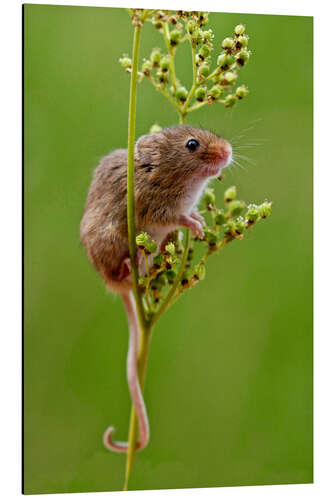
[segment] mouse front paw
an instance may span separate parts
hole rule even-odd
[[[203,227],[207,225],[206,224],[204,217],[200,215],[198,211],[193,211],[190,215],[191,218],[196,220],[200,222]]]
[[[179,224],[184,227],[185,227],[191,230],[194,237],[198,237],[201,239],[205,238],[204,237],[204,231],[201,223],[190,216],[182,215],[179,219]]]

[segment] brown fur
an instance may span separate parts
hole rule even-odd
[[[222,165],[224,148],[227,142],[211,132],[188,126],[175,126],[150,135],[143,136],[138,140],[135,150],[135,200],[137,233],[145,230],[151,234],[152,228],[166,228],[179,225],[179,219],[184,213],[184,206],[194,209],[197,201],[193,193],[193,181],[199,184],[215,174],[207,170],[207,166]],[[109,286],[115,289],[124,276],[122,264],[128,255],[126,198],[127,190],[127,149],[115,151],[103,158],[94,173],[81,223],[81,240],[93,264]],[[201,147],[196,151],[190,151],[184,146],[191,137],[199,141]]]

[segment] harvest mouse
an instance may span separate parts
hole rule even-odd
[[[230,163],[232,156],[232,148],[228,142],[214,133],[191,126],[180,125],[164,129],[155,133],[142,136],[137,142],[135,148],[135,195],[136,229],[137,233],[144,231],[161,246],[170,232],[180,227],[189,228],[196,237],[203,238],[204,219],[197,213],[197,205],[205,187],[210,179],[219,176],[221,169]],[[114,151],[103,158],[95,170],[89,191],[80,228],[81,240],[93,265],[103,278],[108,288],[121,295],[127,313],[130,330],[130,338],[127,362],[127,374],[131,396],[137,413],[139,429],[139,439],[137,450],[145,447],[149,439],[149,428],[144,401],[138,380],[137,367],[137,355],[140,333],[134,299],[131,291],[132,285],[130,267],[127,228],[127,150],[122,149]],[[127,443],[112,441],[113,428],[109,427],[104,435],[104,443],[108,449],[120,452],[127,452]]]

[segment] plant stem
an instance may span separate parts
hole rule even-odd
[[[131,262],[131,269],[133,284],[133,291],[136,303],[139,324],[141,332],[140,339],[140,347],[138,361],[138,370],[140,383],[142,388],[145,372],[148,353],[151,328],[145,316],[141,293],[138,284],[139,273],[136,261],[136,230],[135,223],[134,162],[135,134],[136,100],[139,50],[142,25],[139,22],[135,27],[134,34],[132,56],[132,68],[130,88],[129,116],[128,123],[128,155],[127,178],[127,210],[128,232],[129,250]],[[132,405],[129,433],[129,440],[127,456],[124,490],[127,490],[129,479],[136,453],[137,439],[137,416],[134,408]]]
[[[145,327],[146,321],[141,295],[138,284],[138,280],[139,276],[138,269],[136,262],[136,239],[135,216],[134,175],[134,158],[135,136],[136,97],[137,85],[138,61],[141,30],[141,25],[136,25],[134,32],[132,59],[132,68],[130,88],[129,116],[128,123],[128,153],[127,176],[127,212],[129,249],[131,264],[131,270],[133,282],[133,291],[137,307],[138,318],[142,331]]]

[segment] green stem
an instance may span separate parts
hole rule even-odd
[[[170,37],[168,24],[167,22],[163,22],[163,34],[168,51],[170,59],[170,71],[173,88],[175,93],[177,85],[177,82],[175,69],[174,58],[174,51],[171,45],[170,41]]]
[[[127,209],[128,231],[129,250],[131,262],[131,269],[133,284],[133,291],[136,303],[139,324],[141,332],[140,339],[140,348],[138,362],[139,379],[142,386],[143,383],[148,353],[151,328],[145,316],[144,308],[141,294],[138,283],[139,274],[136,262],[136,238],[135,215],[134,168],[135,128],[136,106],[137,82],[140,39],[142,26],[139,24],[135,26],[133,43],[132,58],[132,68],[130,88],[129,116],[128,125],[128,156],[127,179]],[[136,453],[137,439],[137,419],[135,411],[132,405],[129,433],[129,445],[127,454],[126,471],[124,490],[127,490],[129,479]]]
[[[138,280],[139,276],[138,269],[136,262],[136,238],[135,215],[134,171],[135,128],[136,106],[137,85],[138,61],[141,31],[142,27],[138,25],[135,26],[133,43],[132,60],[132,68],[130,88],[129,116],[128,125],[128,149],[127,184],[127,210],[128,232],[128,239],[131,264],[131,269],[133,281],[133,290],[137,307],[139,323],[142,329],[144,329],[146,321],[141,295],[138,284]]]

